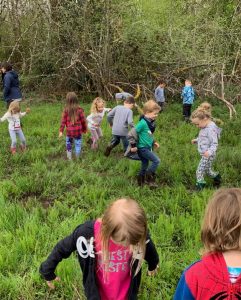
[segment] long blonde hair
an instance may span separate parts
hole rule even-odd
[[[99,112],[98,111],[97,108],[98,104],[103,104],[104,108],[105,106],[105,101],[100,97],[96,97],[93,101],[91,107],[90,112],[95,114]]]
[[[76,122],[78,118],[78,111],[79,105],[77,96],[75,92],[68,92],[66,96],[66,101],[65,110],[68,114],[70,119],[73,124],[76,123]]]
[[[20,106],[19,101],[12,101],[9,106],[8,111],[9,112],[12,114],[20,113]]]
[[[201,231],[201,239],[204,245],[204,253],[217,252],[222,252],[230,250],[241,250],[241,188],[225,188],[217,191],[213,196],[209,202],[206,209]]]
[[[117,243],[124,244],[129,248],[132,253],[132,257],[131,266],[132,267],[136,259],[138,259],[138,263],[135,275],[139,272],[144,258],[146,249],[147,227],[147,221],[146,216],[144,211],[136,201],[132,199],[125,198],[114,201],[106,210],[102,218],[102,222],[100,236],[101,245],[102,253],[102,258],[104,265],[104,272],[105,276],[108,272],[109,256],[109,242],[111,238]]]

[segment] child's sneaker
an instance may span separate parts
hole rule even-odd
[[[205,182],[197,182],[196,185],[196,190],[199,191],[203,190],[205,188],[206,184]]]
[[[12,154],[12,155],[16,154],[16,147],[11,147],[10,150]]]
[[[221,175],[219,174],[217,175],[213,178],[213,186],[217,188],[219,188],[221,184]]]

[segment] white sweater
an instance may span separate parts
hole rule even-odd
[[[93,129],[100,126],[101,123],[106,112],[108,112],[112,109],[108,108],[103,108],[105,109],[101,112],[96,113],[92,113],[88,116],[87,117],[88,127],[89,129]]]
[[[2,118],[0,118],[1,123],[2,122],[6,120],[9,122],[9,130],[17,130],[21,129],[20,118],[26,115],[26,112],[22,112],[14,114],[12,114],[9,112],[8,112],[4,114]]]

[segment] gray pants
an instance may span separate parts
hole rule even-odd
[[[212,169],[212,165],[215,158],[215,156],[211,156],[207,158],[203,156],[202,157],[199,163],[198,167],[196,171],[196,174],[197,182],[205,182],[204,177],[206,174],[211,177],[213,178],[218,175],[218,172],[213,171]]]
[[[17,135],[20,140],[21,144],[21,145],[26,146],[26,140],[24,135],[22,131],[22,129],[14,130],[10,130],[9,128],[9,132],[11,140],[11,148],[16,148],[17,142]]]
[[[103,136],[102,131],[100,127],[95,127],[97,128],[92,128],[90,129],[91,133],[92,143],[91,148],[93,149],[97,148],[98,144],[98,140]]]

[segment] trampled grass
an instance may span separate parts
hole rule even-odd
[[[28,151],[13,157],[9,152],[10,140],[7,129],[7,123],[0,124],[1,138],[0,177],[0,208],[1,212],[0,227],[0,299],[84,299],[79,266],[74,255],[58,264],[57,272],[62,280],[55,291],[50,291],[38,272],[39,265],[47,256],[58,240],[70,233],[78,224],[101,215],[106,206],[110,201],[123,196],[131,197],[139,201],[146,211],[153,240],[155,241],[160,257],[160,271],[156,277],[147,277],[145,264],[143,268],[143,275],[139,299],[171,299],[182,270],[199,257],[198,253],[201,246],[199,233],[202,216],[208,199],[213,193],[212,185],[199,194],[193,190],[195,182],[195,172],[199,159],[196,147],[189,142],[199,132],[195,127],[182,121],[180,104],[170,104],[159,117],[155,134],[156,140],[160,142],[160,148],[157,152],[161,159],[158,175],[159,188],[151,191],[148,187],[138,188],[135,178],[141,163],[123,158],[121,147],[115,149],[108,159],[102,154],[111,136],[111,131],[105,120],[103,124],[104,137],[98,151],[91,151],[86,143],[87,138],[85,135],[82,157],[79,161],[66,161],[64,139],[58,140],[58,130],[63,103],[42,103],[31,104],[31,113],[23,119],[23,130],[27,139]],[[240,120],[241,106],[237,104],[238,118],[228,121],[228,110],[213,100],[215,116],[225,120],[217,158],[215,165],[223,176],[223,187],[241,186],[241,145]],[[6,110],[2,103],[0,110],[2,114]],[[90,106],[86,104],[84,107],[87,113]],[[135,122],[139,117],[135,112]],[[23,102],[22,107],[27,107]]]

